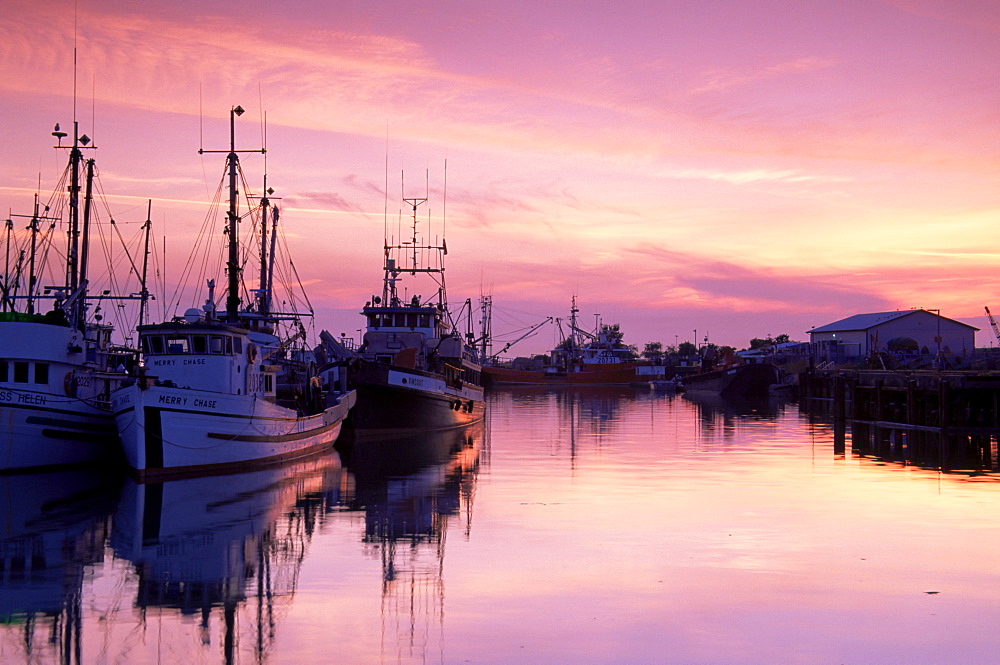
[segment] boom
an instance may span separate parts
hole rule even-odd
[[[998,341],[998,344],[1000,344],[1000,328],[989,310],[988,306],[986,306],[985,310],[995,335]]]

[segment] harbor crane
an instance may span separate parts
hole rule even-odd
[[[985,306],[985,310],[990,322],[992,328],[999,344],[1000,344],[1000,327],[997,323],[990,311],[988,306]]]
[[[500,356],[512,347],[516,343],[528,337],[544,325],[553,321],[553,317],[551,316],[533,326],[526,332],[514,340],[506,344],[501,351],[492,357],[496,358]]]

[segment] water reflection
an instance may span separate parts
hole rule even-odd
[[[695,406],[700,427],[701,439],[713,439],[719,436],[725,441],[730,442],[737,437],[742,426],[776,425],[779,418],[784,414],[788,399],[782,396],[729,397],[704,393],[690,394],[685,393],[682,400]]]
[[[851,422],[852,449],[860,458],[869,457],[905,465],[913,465],[949,473],[953,472],[979,474],[999,469],[997,437],[990,434],[953,433],[929,428],[919,429],[905,427],[881,426],[858,422]]]
[[[0,476],[0,583],[1,653],[22,655],[26,662],[81,663],[81,606],[84,581],[92,575],[94,565],[101,562],[120,483],[118,478],[89,469]]]
[[[221,641],[223,663],[236,662],[241,648],[252,652],[255,662],[263,661],[274,639],[280,610],[292,600],[303,560],[318,517],[324,515],[327,505],[338,501],[343,471],[337,453],[328,453],[287,465],[238,474],[180,479],[153,483],[125,482],[110,541],[116,557],[129,561],[136,575],[135,607],[139,610],[143,631],[153,615],[159,625],[164,616],[197,617],[200,646],[213,654],[212,641]],[[156,632],[155,652],[191,650],[189,632],[183,622]]]
[[[467,538],[471,529],[476,477],[488,454],[485,423],[481,422],[468,428],[393,438],[365,438],[353,442],[349,468],[354,478],[355,493],[347,508],[364,512],[364,542],[367,555],[380,558],[382,570],[382,655],[398,661],[414,658],[423,662],[429,652],[442,647],[444,604],[444,557],[449,521],[460,520],[462,532]]]
[[[1000,436],[996,431],[980,430],[975,432],[947,430],[931,427],[912,426],[904,423],[877,423],[858,421],[835,415],[835,407],[832,400],[807,400],[800,409],[814,427],[829,427],[833,433],[834,455],[838,458],[846,458],[849,450],[851,456],[860,460],[869,460],[903,466],[913,466],[944,473],[951,473],[988,476],[1000,470]]]
[[[872,654],[893,653],[896,663],[991,662],[995,632],[995,561],[1000,551],[997,473],[960,475],[923,471],[890,450],[862,452],[860,440],[837,456],[839,428],[831,417],[807,415],[784,403],[738,403],[632,390],[499,390],[491,393],[487,423],[474,429],[405,439],[357,441],[342,457],[328,456],[252,473],[141,484],[79,472],[0,477],[2,572],[0,579],[0,663],[265,663],[279,665],[319,662],[669,663],[872,662]]]

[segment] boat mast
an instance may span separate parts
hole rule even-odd
[[[140,295],[140,305],[138,321],[138,325],[144,325],[145,321],[145,312],[149,295],[147,284],[149,249],[151,226],[151,200],[148,200],[147,219],[143,227],[145,231],[144,238],[144,245]]]
[[[270,314],[270,309],[272,301],[272,295],[275,254],[277,229],[279,217],[279,210],[275,205],[272,209],[272,223],[270,239],[270,252],[268,260],[266,291],[265,292],[264,313]]]
[[[273,277],[276,235],[279,213],[279,208],[271,203],[270,198],[274,193],[273,188],[267,187],[265,174],[265,195],[260,202],[261,217],[260,228],[260,280],[257,299],[258,311],[263,318],[270,314],[271,300],[271,290],[273,283]],[[273,220],[270,233],[268,231],[268,216]]]
[[[227,271],[228,275],[228,289],[226,305],[227,321],[231,323],[237,323],[240,304],[239,289],[239,281],[240,275],[238,243],[238,191],[237,187],[238,157],[235,148],[235,118],[244,112],[241,106],[236,106],[230,112],[230,150],[227,157],[227,161],[229,180],[229,207],[227,215],[228,251]]]
[[[253,152],[266,153],[266,149],[243,151],[237,151],[235,147],[235,118],[242,115],[245,111],[241,106],[237,105],[230,110],[230,146],[228,151],[199,149],[199,154],[212,153],[227,153],[227,169],[229,184],[229,207],[227,213],[227,224],[225,232],[228,236],[228,255],[227,266],[228,290],[226,302],[226,321],[235,324],[239,322],[239,312],[241,301],[239,293],[241,270],[239,260],[239,249],[238,226],[239,221],[238,206],[239,193],[238,186],[239,163],[238,152]]]
[[[60,220],[57,218],[39,214],[40,208],[39,197],[37,192],[34,196],[34,205],[31,220],[27,228],[30,232],[30,241],[28,257],[28,274],[26,314],[34,314],[35,286],[37,279],[36,270],[37,239],[39,231],[39,222],[43,220],[49,221],[54,223]],[[17,279],[14,286],[15,293],[13,297],[8,293],[11,310],[15,309],[13,301],[17,299],[16,294],[20,284],[20,277],[24,260],[24,250],[22,250],[17,265]],[[45,212],[49,211],[48,205],[44,207]],[[12,217],[22,217],[22,215],[12,215]],[[10,287],[8,282],[8,292]]]
[[[481,321],[480,358],[484,360],[492,355],[492,295],[481,295],[480,299],[481,313]]]
[[[90,222],[92,210],[93,194],[93,184],[95,160],[89,158],[86,162],[86,182],[84,198],[84,208],[82,222],[81,252],[79,262],[79,274],[78,283],[86,288],[88,275]],[[81,296],[81,313],[86,298]]]
[[[70,149],[69,167],[70,171],[69,200],[69,231],[66,273],[66,289],[64,305],[70,304],[68,314],[72,327],[79,327],[82,323],[85,315],[86,299],[86,268],[81,256],[81,230],[83,234],[83,251],[85,256],[88,247],[89,219],[90,206],[88,199],[86,212],[81,225],[80,196],[80,169],[83,162],[83,148],[94,148],[88,145],[91,140],[86,134],[80,135],[78,120],[73,120],[73,142],[71,146],[63,146],[61,140],[68,135],[56,125],[52,134],[59,142],[56,149]],[[38,216],[36,212],[33,222],[32,252],[31,256],[32,266],[29,289],[29,314],[34,312],[34,270],[35,238]],[[94,163],[92,159],[87,161],[88,166],[87,183],[89,198],[91,193]]]
[[[5,244],[5,267],[2,298],[2,311],[8,311],[8,306],[13,309],[12,304],[9,298],[11,285],[10,252],[11,242],[12,238],[13,224],[12,218],[7,218],[5,225],[5,233],[6,237]]]
[[[74,140],[70,150],[69,221],[69,244],[67,256],[67,265],[66,284],[68,293],[73,293],[77,288],[79,277],[78,272],[79,258],[79,165],[82,159],[82,154],[78,147],[78,122],[74,120]]]
[[[257,301],[258,312],[263,316],[267,313],[267,298],[266,291],[268,279],[267,278],[267,257],[268,255],[267,244],[268,235],[267,230],[268,213],[270,209],[270,202],[268,196],[271,190],[267,190],[265,173],[265,195],[260,202],[260,274]]]
[[[572,296],[570,315],[570,350],[574,357],[576,356],[578,346],[577,341],[577,314],[579,311],[576,305],[576,295]]]

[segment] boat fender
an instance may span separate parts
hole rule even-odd
[[[256,360],[257,354],[257,350],[256,345],[252,343],[248,343],[246,348],[246,352],[248,361],[252,364]]]
[[[64,381],[64,391],[68,396],[75,397],[76,389],[76,385],[74,373],[75,372],[71,371],[66,374]]]

